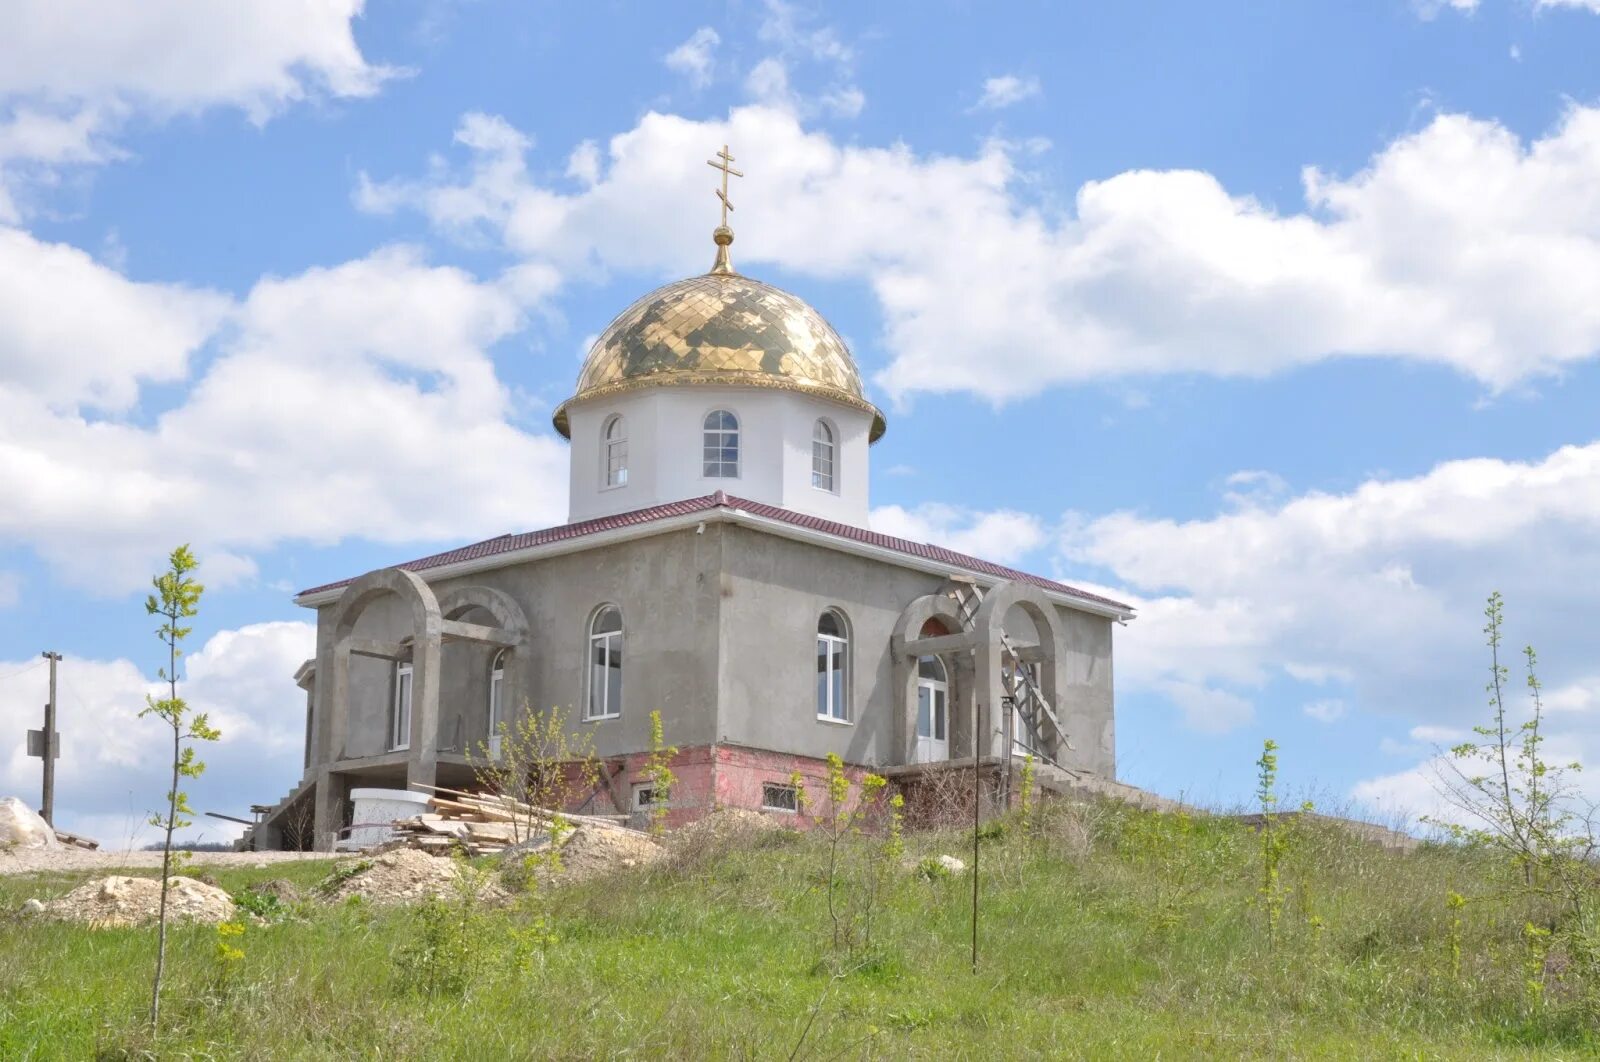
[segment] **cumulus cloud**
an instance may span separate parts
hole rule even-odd
[[[1065,559],[1109,571],[1140,595],[1141,616],[1119,645],[1119,678],[1148,683],[1170,677],[1224,686],[1257,687],[1271,679],[1321,677],[1350,686],[1364,706],[1457,725],[1464,711],[1476,712],[1482,600],[1497,587],[1505,594],[1519,641],[1541,646],[1553,689],[1581,678],[1583,616],[1593,612],[1588,592],[1600,570],[1600,443],[1564,448],[1530,463],[1482,458],[1447,462],[1416,478],[1369,481],[1344,494],[1313,492],[1185,522],[1121,513],[1068,523],[1061,540]]]
[[[714,52],[722,39],[712,27],[700,27],[687,39],[667,54],[662,60],[668,68],[685,76],[695,88],[703,88],[712,81],[715,57]]]
[[[1324,699],[1309,703],[1303,706],[1302,711],[1306,716],[1322,723],[1332,723],[1343,717],[1345,713],[1345,705],[1343,701],[1336,699]]]
[[[895,505],[874,508],[869,518],[875,531],[921,543],[930,543],[1000,563],[1015,564],[1044,544],[1049,539],[1045,529],[1036,516],[1010,510],[980,511],[938,503],[928,503],[909,509]]]
[[[315,627],[306,622],[270,622],[215,633],[186,660],[187,675],[179,690],[194,710],[206,712],[223,733],[220,742],[198,749],[208,771],[185,786],[197,811],[213,810],[245,818],[249,804],[276,801],[301,774],[306,700],[291,678],[299,663],[314,654]],[[170,770],[170,736],[157,721],[137,718],[147,693],[164,697],[166,688],[150,682],[141,666],[128,659],[94,660],[68,656],[60,665],[58,695],[61,756],[57,768],[57,821],[63,828],[97,838],[107,847],[123,847],[156,839],[144,820],[159,806],[169,783],[163,770]],[[27,755],[21,736],[27,728],[39,726],[38,707],[46,698],[46,671],[31,668],[5,685],[6,696],[0,699],[0,731],[15,736],[0,763],[0,792],[37,800],[40,761]],[[237,836],[237,826],[198,816],[187,836],[216,838]],[[13,673],[28,662],[0,662],[0,675]]]
[[[184,357],[202,334],[184,297],[135,290],[106,269],[67,255],[79,274],[63,273],[62,285],[88,276],[91,290],[51,289],[62,306],[89,304],[97,284],[148,310],[165,345],[128,329],[128,338],[153,345],[149,358],[113,378],[104,358],[115,345],[96,330],[94,345],[58,347],[52,369],[77,385],[81,401],[132,396],[138,376],[181,379],[182,401],[148,422],[86,418],[72,407],[67,386],[28,368],[0,380],[0,484],[0,539],[29,545],[73,582],[106,594],[132,590],[173,541],[191,541],[212,563],[210,575],[228,582],[254,574],[247,552],[287,541],[327,544],[356,536],[384,543],[451,540],[558,522],[564,517],[565,450],[554,436],[524,431],[487,349],[523,326],[525,305],[543,296],[551,281],[532,268],[516,269],[497,282],[481,282],[458,269],[429,266],[413,248],[393,247],[336,267],[260,281],[242,302],[226,306],[226,326],[209,340],[216,352],[197,376],[184,375]],[[37,322],[0,316],[0,340],[13,328],[43,352],[51,343],[26,334]],[[114,330],[117,320],[79,314],[98,330]]]
[[[974,110],[993,110],[1005,108],[1041,94],[1042,88],[1037,77],[1021,77],[1014,75],[1004,75],[985,79],[982,94]]]
[[[20,213],[14,192],[41,172],[63,164],[102,162],[118,154],[110,139],[127,116],[141,114],[160,119],[215,107],[235,107],[259,124],[288,105],[307,98],[367,97],[398,71],[367,61],[354,39],[353,24],[364,6],[363,0],[311,0],[291,5],[271,0],[239,0],[224,4],[197,4],[184,0],[146,0],[136,5],[106,5],[87,0],[14,0],[6,5],[6,32],[0,35],[0,221],[15,221]]]
[[[697,161],[709,145],[733,144],[748,168],[740,190],[735,261],[756,274],[765,263],[815,277],[856,279],[870,286],[881,308],[888,362],[875,381],[897,399],[923,391],[966,391],[1000,403],[1058,383],[1181,372],[1257,377],[1333,357],[1397,357],[1445,365],[1498,390],[1594,357],[1600,340],[1600,183],[1600,108],[1572,106],[1553,130],[1528,143],[1495,122],[1447,113],[1381,149],[1361,171],[1342,176],[1306,167],[1303,210],[1281,213],[1196,171],[1129,171],[1083,185],[1068,216],[1028,205],[1018,167],[1020,148],[994,140],[968,158],[918,154],[908,146],[847,146],[805,126],[793,107],[751,105],[713,122],[652,113],[605,144],[605,177],[573,194],[541,183],[526,167],[524,147],[508,135],[470,151],[466,167],[413,180],[369,181],[361,201],[374,209],[418,208],[449,232],[496,240],[531,260],[575,266],[593,262],[657,276],[705,268],[707,219],[683,208],[705,196]]]

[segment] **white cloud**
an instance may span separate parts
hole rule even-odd
[[[270,0],[234,0],[219,5],[188,0],[142,0],[137,4],[102,4],[87,0],[12,0],[7,4],[5,32],[0,35],[0,221],[16,222],[23,213],[18,198],[53,183],[60,166],[100,163],[119,156],[113,136],[129,116],[142,113],[158,120],[217,107],[235,107],[259,124],[293,102],[309,98],[368,96],[397,71],[367,62],[355,41],[351,26],[362,10],[364,0],[307,0],[293,4]]]
[[[420,208],[444,229],[496,239],[533,260],[573,265],[594,261],[659,276],[705,268],[709,214],[683,208],[705,197],[700,161],[708,145],[733,144],[749,177],[740,186],[735,262],[758,275],[764,263],[816,277],[853,278],[871,286],[882,309],[889,363],[875,378],[895,398],[923,391],[968,391],[1000,403],[1058,383],[1181,372],[1257,377],[1336,356],[1399,357],[1448,366],[1497,390],[1596,356],[1600,342],[1600,185],[1600,108],[1573,106],[1551,132],[1527,144],[1496,123],[1448,113],[1383,148],[1361,172],[1343,178],[1307,167],[1304,211],[1284,214],[1229,191],[1205,172],[1133,170],[1082,186],[1073,216],[1056,216],[1024,203],[1013,146],[993,140],[972,157],[918,155],[909,147],[842,146],[781,105],[737,107],[725,121],[697,121],[653,113],[607,143],[605,178],[572,195],[537,182],[507,138],[474,151],[467,172],[368,185],[367,206]],[[783,96],[778,62],[761,91]]]
[[[22,578],[19,573],[0,570],[0,608],[7,608],[15,605],[21,599]]]
[[[1483,598],[1498,587],[1506,596],[1512,642],[1538,645],[1548,687],[1560,708],[1578,708],[1590,653],[1583,634],[1597,622],[1591,588],[1600,576],[1600,443],[1566,447],[1532,463],[1484,459],[1449,461],[1414,479],[1372,480],[1345,494],[1310,493],[1184,522],[1119,513],[1092,520],[1068,519],[1061,540],[1066,560],[1115,573],[1141,615],[1119,639],[1118,681],[1154,689],[1171,680],[1249,692],[1278,677],[1340,682],[1363,708],[1457,729],[1481,720],[1480,676],[1486,664],[1479,631]]]
[[[909,509],[893,505],[873,509],[870,516],[871,527],[876,531],[921,543],[930,543],[999,563],[1015,564],[1046,542],[1047,534],[1041,522],[1033,515],[1007,510],[982,512],[951,505],[928,503]]]
[[[1343,717],[1347,708],[1342,700],[1334,699],[1324,699],[1304,705],[1302,709],[1303,714],[1321,723],[1332,723]]]
[[[195,711],[207,712],[223,734],[219,743],[198,746],[207,772],[185,786],[198,813],[211,810],[244,817],[249,804],[276,801],[300,775],[303,751],[305,697],[291,679],[300,662],[314,654],[315,626],[304,622],[271,622],[216,633],[186,659],[187,675],[179,690]],[[58,720],[62,752],[57,769],[57,821],[63,828],[90,835],[112,848],[153,839],[143,821],[163,801],[170,764],[170,735],[157,720],[137,718],[147,692],[165,694],[129,659],[101,661],[68,657],[59,665]],[[14,736],[0,765],[0,792],[37,800],[39,760],[27,756],[21,736],[25,729],[39,726],[37,705],[45,700],[46,671],[35,668],[8,685],[6,697],[0,699],[0,731]],[[238,829],[199,815],[188,836],[233,837]],[[164,659],[152,637],[150,660]],[[0,675],[14,670],[20,665],[0,662]]]
[[[712,27],[700,27],[687,39],[666,55],[663,61],[668,68],[686,76],[694,87],[702,88],[710,84],[713,76],[715,58],[714,52],[722,39]]]
[[[992,110],[1004,108],[1040,95],[1042,88],[1038,78],[1031,76],[1025,78],[1014,75],[1004,75],[985,79],[981,96],[973,110]]]
[[[452,540],[559,522],[564,516],[566,448],[551,435],[525,432],[486,350],[523,326],[523,305],[545,294],[551,281],[533,267],[514,270],[496,283],[481,283],[457,269],[428,266],[413,249],[389,248],[359,260],[282,279],[265,278],[228,315],[228,326],[214,340],[218,353],[195,379],[182,374],[183,342],[167,344],[162,377],[180,376],[183,400],[148,423],[87,419],[50,405],[56,383],[23,378],[0,387],[0,497],[0,540],[27,544],[80,586],[112,595],[133,589],[172,544],[191,541],[224,582],[254,575],[248,552],[288,541],[328,544],[354,536],[394,543]],[[110,338],[96,346],[66,347],[55,368],[91,396],[107,389],[100,377]],[[188,321],[181,309],[170,307],[154,324]],[[52,296],[70,306],[75,293],[63,287]],[[116,279],[94,274],[94,283],[115,286]]]
[[[1541,9],[1552,8],[1570,8],[1600,13],[1600,0],[1536,0],[1536,6]],[[1456,0],[1457,3],[1463,0]]]
[[[228,307],[225,297],[183,286],[132,282],[74,247],[41,241],[20,230],[0,227],[0,397],[21,390],[54,405],[123,410],[133,403],[141,383],[180,380],[193,353],[216,328]]]

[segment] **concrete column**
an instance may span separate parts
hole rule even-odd
[[[886,759],[887,765],[902,765],[912,763],[915,746],[915,719],[917,692],[917,659],[906,655],[904,636],[896,635],[891,638],[891,647],[894,700],[891,748]]]
[[[318,770],[315,784],[313,824],[314,836],[314,849],[320,851],[331,851],[333,847],[334,833],[343,826],[343,804],[345,796],[345,780],[343,776],[325,769]]]
[[[412,654],[411,720],[410,743],[407,770],[408,783],[435,784],[437,775],[441,654],[441,633],[437,614],[429,617],[422,630],[417,631]]]
[[[981,757],[997,756],[1003,749],[1002,736],[997,733],[1003,721],[1002,648],[994,634],[985,632],[986,643],[974,648],[974,705],[980,716],[980,742],[975,754]],[[967,734],[971,733],[972,722],[969,717],[966,728]]]

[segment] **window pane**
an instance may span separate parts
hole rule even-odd
[[[846,719],[848,714],[844,683],[844,656],[845,648],[843,642],[831,642],[832,655],[831,674],[833,716],[839,719]]]
[[[598,639],[592,643],[591,656],[592,655],[588,715],[592,718],[605,715],[607,669],[605,665],[605,651],[603,639]]]
[[[944,740],[946,736],[947,722],[947,693],[942,690],[933,690],[933,737],[938,740]]]
[[[818,638],[817,645],[817,683],[816,687],[817,703],[817,711],[819,715],[828,715],[830,708],[828,696],[829,691],[828,676],[828,642]]]
[[[613,632],[620,632],[622,628],[620,613],[616,608],[607,607],[601,611],[596,618],[593,631],[597,634]]]
[[[606,715],[620,715],[622,688],[622,656],[620,636],[614,636],[608,640],[608,674],[606,704]]]
[[[818,633],[838,637],[843,635],[836,614],[828,610],[821,615],[818,625]]]
[[[931,705],[932,690],[925,686],[919,686],[918,690],[916,735],[923,738],[934,736]]]

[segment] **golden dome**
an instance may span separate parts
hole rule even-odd
[[[712,272],[670,283],[642,297],[615,319],[594,344],[579,375],[576,393],[557,409],[552,420],[559,433],[570,438],[567,411],[573,403],[659,386],[744,386],[796,391],[828,399],[872,415],[869,439],[875,442],[887,428],[881,412],[866,400],[857,368],[844,342],[823,317],[798,297],[762,282],[737,274],[727,264],[726,243],[719,229],[719,254]]]

